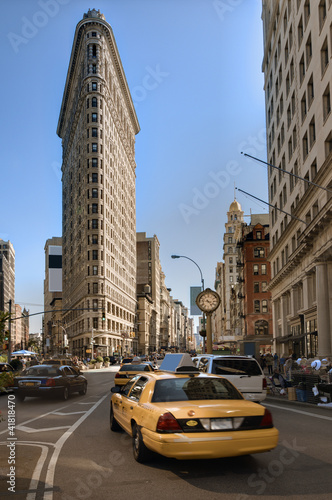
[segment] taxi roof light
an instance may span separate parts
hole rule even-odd
[[[191,356],[187,353],[167,353],[164,358],[160,366],[159,370],[164,371],[178,373],[199,373],[198,369],[193,363]]]

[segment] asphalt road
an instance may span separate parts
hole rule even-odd
[[[119,500],[146,499],[199,500],[203,499],[242,500],[252,499],[323,500],[331,499],[332,487],[332,456],[331,452],[332,436],[332,410],[308,405],[268,399],[265,403],[272,411],[275,425],[280,431],[279,445],[273,452],[250,456],[215,460],[179,461],[158,456],[150,463],[144,465],[136,463],[132,455],[131,439],[124,433],[114,433],[109,430],[109,411],[110,389],[113,384],[114,373],[110,370],[95,370],[86,374],[89,382],[87,396],[73,395],[68,401],[27,398],[23,403],[17,402],[10,396],[0,396],[0,409],[4,415],[7,407],[15,414],[14,436],[10,436],[6,421],[0,423],[0,464],[2,479],[0,489],[0,498],[19,500],[36,500],[113,499]],[[8,490],[12,477],[15,491]],[[15,470],[10,477],[10,460]]]

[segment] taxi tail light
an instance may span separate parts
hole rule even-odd
[[[50,387],[54,387],[56,384],[55,385],[55,380],[53,378],[49,378],[46,382],[46,386]]]
[[[262,386],[263,390],[266,390],[267,388],[267,382],[266,377],[263,377],[263,381]]]
[[[265,412],[260,424],[260,427],[263,428],[272,428],[273,426],[273,421],[271,412],[267,409],[265,409]]]
[[[118,373],[116,373],[115,376],[115,378],[125,378],[126,376],[126,375]]]
[[[171,413],[167,412],[160,416],[158,420],[157,427],[157,431],[160,432],[182,432],[182,429],[179,424],[175,418]]]

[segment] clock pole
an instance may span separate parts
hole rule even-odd
[[[211,321],[212,316],[212,312],[208,313],[207,311],[206,316],[206,353],[209,354],[213,354],[212,337],[212,319]]]

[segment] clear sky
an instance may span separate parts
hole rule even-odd
[[[264,166],[241,155],[241,151],[266,160],[265,113],[262,66],[263,42],[261,15],[261,0],[98,0],[94,2],[83,0],[2,0],[1,44],[2,78],[1,161],[0,238],[12,241],[16,255],[15,301],[33,313],[43,310],[43,284],[45,269],[44,245],[47,239],[61,234],[61,139],[55,135],[76,25],[90,8],[100,9],[113,30],[141,128],[136,138],[137,212],[137,230],[159,238],[161,264],[173,297],[189,307],[190,286],[200,286],[200,274],[195,265],[186,259],[171,260],[171,254],[187,255],[201,267],[206,287],[213,288],[216,263],[223,260],[223,233],[229,207],[234,198],[234,185],[267,201],[267,172]],[[267,213],[267,206],[237,192],[236,197],[245,213]],[[41,332],[41,315],[30,318],[30,332]]]

